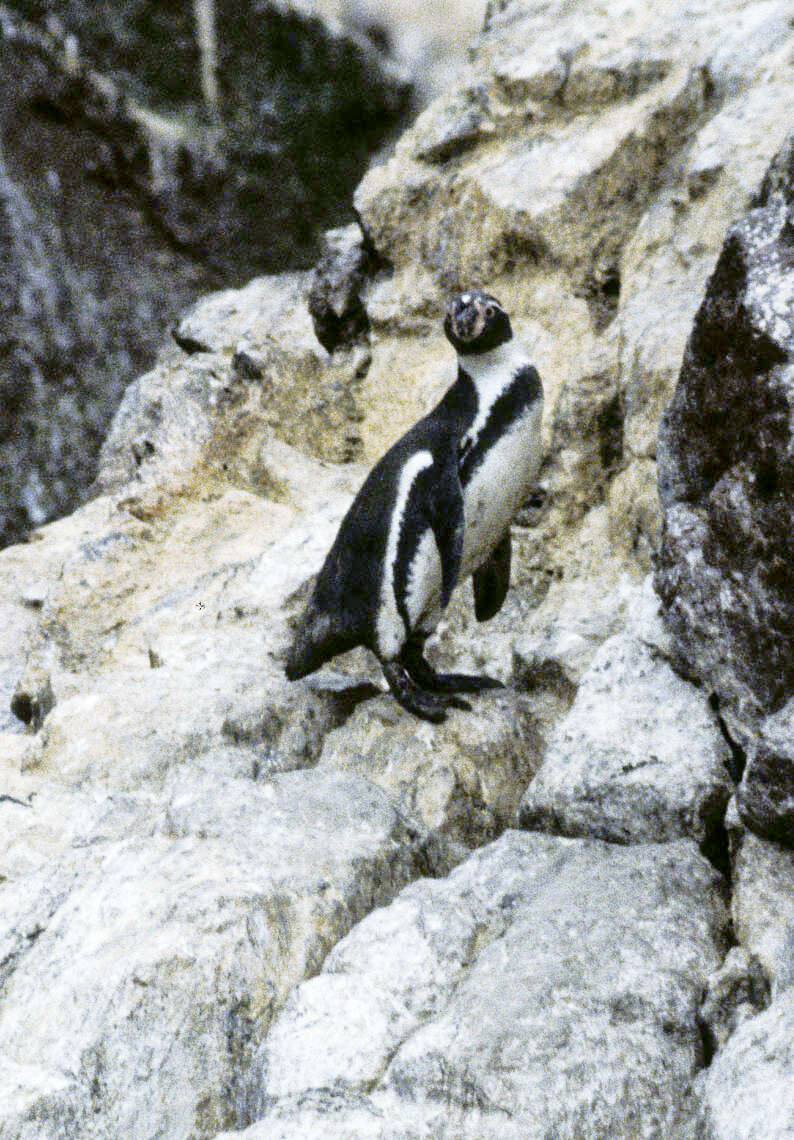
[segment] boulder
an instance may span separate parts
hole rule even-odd
[[[687,835],[708,848],[715,843],[733,787],[725,763],[729,753],[713,716],[698,690],[677,676],[668,663],[628,634],[613,636],[601,646],[581,680],[572,707],[554,730],[541,767],[521,801],[520,826],[574,836],[592,836],[618,843],[663,841]]]
[[[748,1140],[752,1137],[762,1137],[766,1140],[787,1140],[794,1130],[794,1050],[791,1043],[794,1030],[794,990],[789,989],[765,1011],[743,1022],[708,1069],[698,1079],[698,1092],[703,1098],[705,1108],[702,1127],[707,1135],[715,1140]]]
[[[738,943],[760,962],[775,996],[794,983],[794,892],[792,886],[794,871],[794,853],[776,843],[760,837],[742,826],[733,806],[727,818],[731,847],[733,890],[731,904],[732,919]]]
[[[756,735],[749,744],[746,767],[737,794],[738,810],[745,823],[759,834],[794,848],[794,697],[779,710],[764,718],[758,726]]]
[[[794,505],[794,470],[790,456],[794,416],[794,271],[791,257],[794,198],[791,167],[794,142],[791,138],[775,163],[754,208],[730,230],[690,337],[675,395],[662,420],[659,435],[659,485],[665,519],[656,582],[675,641],[677,666],[699,681],[713,697],[731,739],[751,757],[739,804],[744,819],[763,833],[791,840],[791,758],[786,755],[788,714],[784,707],[794,691],[794,589],[786,539]]]
[[[242,1140],[304,1136],[431,1137],[657,1136],[696,1137],[696,1107],[690,1085],[704,1061],[696,1017],[703,974],[721,960],[726,929],[713,871],[689,841],[621,848],[597,842],[509,832],[465,861],[444,882],[419,882],[404,890],[391,905],[373,913],[333,950],[318,976],[296,988],[255,1059],[258,1122],[237,1135]]]

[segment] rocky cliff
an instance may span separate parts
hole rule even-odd
[[[349,197],[369,158],[395,124],[409,99],[408,80],[373,43],[330,17],[321,21],[309,5],[192,3],[153,4],[146,0],[100,5],[73,0],[0,3],[0,277],[4,334],[0,343],[0,546],[20,538],[29,528],[75,507],[95,474],[99,447],[127,384],[148,365],[179,312],[204,292],[276,267],[309,265],[316,254],[320,229],[350,216]]]
[[[428,107],[354,195],[360,224],[330,233],[317,271],[266,276],[199,302],[151,371],[129,387],[102,451],[94,499],[0,556],[3,651],[0,661],[0,1137],[339,1138],[531,1137],[783,1140],[794,1134],[794,851],[791,844],[790,592],[785,526],[792,516],[791,330],[794,326],[790,114],[794,92],[794,33],[786,2],[702,4],[493,1],[466,75]],[[545,467],[513,530],[513,586],[501,614],[478,628],[465,587],[454,598],[435,644],[436,661],[488,669],[509,684],[438,727],[415,721],[380,690],[379,672],[360,650],[293,686],[280,669],[292,622],[365,468],[444,388],[454,363],[439,323],[450,290],[484,285],[510,309],[546,383]]]

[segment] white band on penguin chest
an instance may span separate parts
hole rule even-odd
[[[461,448],[466,450],[476,445],[479,436],[486,424],[496,401],[509,387],[515,374],[527,363],[526,355],[515,342],[511,341],[486,353],[466,359],[462,366],[473,382],[477,391],[478,402],[477,411],[473,422],[461,441]]]
[[[390,519],[383,571],[380,605],[377,617],[376,628],[379,654],[384,658],[389,659],[397,655],[403,646],[408,632],[398,609],[395,583],[399,541],[406,513],[410,506],[411,491],[419,474],[433,464],[433,456],[428,450],[422,450],[411,456],[406,462],[400,474],[395,500]]]

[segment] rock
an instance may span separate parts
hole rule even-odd
[[[572,707],[553,734],[541,767],[521,801],[520,826],[574,836],[593,836],[614,842],[661,842],[687,835],[706,847],[715,841],[733,787],[724,762],[729,751],[700,693],[674,674],[669,664],[630,635],[613,636],[601,646],[581,680]]]
[[[696,1136],[688,1088],[702,1061],[697,1015],[701,972],[719,963],[725,928],[712,870],[688,842],[623,849],[599,843],[509,832],[465,861],[443,882],[419,882],[404,890],[390,906],[372,914],[332,951],[319,975],[300,986],[290,998],[256,1057],[261,1119],[241,1135],[246,1139],[321,1135],[503,1137],[598,1136],[661,1135]],[[633,1090],[631,1097],[615,1096],[615,1083]]]
[[[431,832],[451,841],[453,850],[465,850],[491,840],[514,821],[521,792],[540,762],[541,742],[526,701],[509,689],[472,698],[472,712],[451,711],[447,722],[439,726],[422,723],[396,706],[390,696],[360,707],[340,730],[327,733],[320,758],[320,767],[361,774],[388,792],[408,816],[418,819]]]
[[[368,250],[359,226],[353,225],[325,232],[322,252],[315,269],[308,298],[308,305],[317,338],[330,353],[340,345],[348,346],[366,338],[369,327],[369,319],[360,296],[365,279],[372,271],[372,252]]]
[[[531,691],[542,687],[555,688],[571,702],[597,651],[608,640],[629,627],[652,651],[665,652],[667,638],[658,616],[658,602],[648,575],[641,586],[624,573],[613,590],[599,582],[589,583],[574,596],[553,587],[550,592],[549,608],[554,617],[544,623],[542,639],[529,633],[515,641],[513,667],[517,687]]]
[[[315,336],[307,306],[310,273],[290,273],[255,279],[240,290],[225,290],[202,299],[182,318],[176,333],[178,341],[202,346],[198,353],[167,353],[155,369],[129,386],[101,452],[95,490],[110,491],[190,477],[198,465],[210,466],[221,479],[259,493],[277,491],[267,473],[263,452],[271,448],[274,429],[282,440],[302,447],[311,454],[334,461],[347,462],[362,455],[360,385],[369,363],[357,350],[337,353],[332,361]]]
[[[718,970],[708,978],[706,996],[700,1010],[699,1016],[708,1033],[712,1048],[718,1050],[722,1048],[740,1025],[767,1007],[769,1003],[769,984],[759,961],[751,956],[742,947],[733,947]]]
[[[35,1127],[65,1140],[102,1132],[188,1136],[197,1126],[205,1136],[238,1122],[244,1110],[238,1077],[290,988],[320,964],[330,946],[366,911],[387,900],[426,863],[420,836],[405,825],[382,794],[363,781],[330,773],[290,773],[261,788],[246,780],[200,782],[185,774],[160,803],[139,804],[138,835],[106,839],[65,853],[68,880],[27,935],[5,982],[0,1020],[4,1133],[27,1137]],[[142,1073],[146,1073],[146,1105],[132,1092]]]
[[[782,189],[765,191],[755,209],[731,229],[696,320],[673,401],[665,413],[659,433],[660,492],[665,516],[656,582],[675,641],[678,664],[715,694],[724,723],[737,745],[748,751],[765,716],[779,712],[794,690],[794,586],[787,569],[786,526],[794,506],[794,478],[789,457],[794,386],[794,311],[789,232],[794,190],[781,173]],[[770,766],[790,767],[772,721],[759,751],[756,772],[741,800],[756,827],[786,832],[787,777],[782,774],[774,791],[765,790]],[[781,172],[787,169],[790,141],[777,163]],[[753,805],[753,785],[766,806]]]
[[[712,1064],[698,1079],[698,1090],[704,1101],[704,1133],[719,1140],[750,1140],[754,1137],[762,1137],[766,1140],[787,1140],[794,1130],[794,1051],[792,1044],[794,1029],[794,991],[790,988],[765,1011],[744,1021],[717,1056]]]
[[[731,841],[733,890],[731,910],[736,936],[740,944],[761,963],[775,996],[794,983],[794,893],[792,889],[794,870],[794,853],[747,830],[729,813],[728,824]]]
[[[758,726],[757,735],[750,745],[748,758],[740,786],[737,791],[737,802],[739,813],[745,824],[759,834],[794,848],[794,697],[777,712],[763,719]]]
[[[247,3],[230,18],[207,3],[167,9],[135,0],[108,10],[72,0],[52,8],[19,1],[0,12],[0,55],[3,79],[0,234],[5,341],[0,351],[4,426],[0,431],[0,546],[75,506],[93,478],[100,444],[128,382],[150,364],[165,332],[180,311],[200,293],[268,270],[309,265],[317,250],[320,229],[341,219],[353,187],[370,156],[407,107],[407,78],[372,41],[301,4]]]

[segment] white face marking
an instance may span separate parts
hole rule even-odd
[[[380,607],[377,614],[376,630],[378,651],[385,659],[392,659],[398,654],[405,641],[407,631],[398,610],[394,585],[395,568],[401,527],[410,496],[411,490],[419,474],[434,462],[430,451],[423,450],[410,457],[401,472],[395,501],[390,520],[384,565]]]
[[[471,301],[471,294],[465,293],[459,298],[463,304],[469,304]]]

